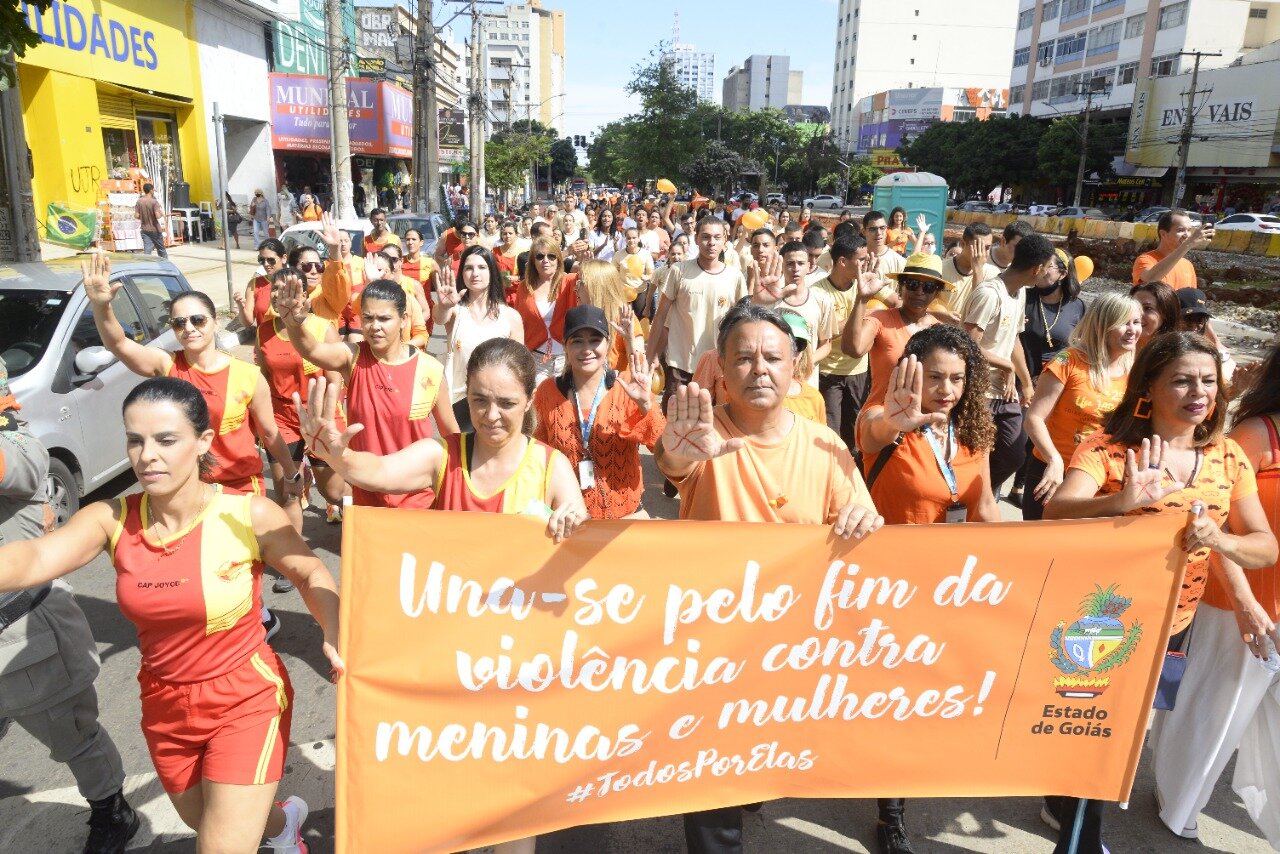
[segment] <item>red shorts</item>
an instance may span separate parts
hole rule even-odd
[[[201,781],[254,786],[281,780],[290,735],[293,692],[285,667],[266,643],[234,671],[202,682],[178,683],[161,680],[144,669],[140,671],[142,728],[157,775],[168,794],[185,792]]]
[[[252,495],[265,496],[265,484],[261,475],[253,475],[242,479],[233,481],[224,481],[220,482],[224,492],[229,495]]]

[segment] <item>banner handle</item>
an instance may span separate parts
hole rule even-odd
[[[1078,854],[1078,847],[1081,834],[1087,800],[1081,797],[1078,802],[1073,824],[1071,836],[1067,854]]]

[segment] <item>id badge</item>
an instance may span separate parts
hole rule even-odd
[[[578,465],[578,471],[580,486],[583,491],[594,488],[595,484],[594,463],[590,460],[581,460]]]
[[[963,523],[967,521],[967,507],[961,503],[954,503],[946,508],[945,523]]]

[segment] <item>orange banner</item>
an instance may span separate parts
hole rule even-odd
[[[817,526],[682,522],[593,522],[558,547],[545,538],[542,523],[523,517],[351,507],[345,517],[342,552],[342,650],[349,669],[338,694],[337,851],[450,852],[576,825],[669,814],[786,797],[1066,795],[1127,800],[1182,575],[1179,517],[887,528],[854,545]]]

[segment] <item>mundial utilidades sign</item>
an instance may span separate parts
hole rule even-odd
[[[409,158],[412,153],[412,94],[394,84],[361,78],[346,78],[349,133],[352,154]],[[321,76],[272,73],[270,79],[273,149],[289,151],[329,152],[330,147],[330,120],[328,79]]]

